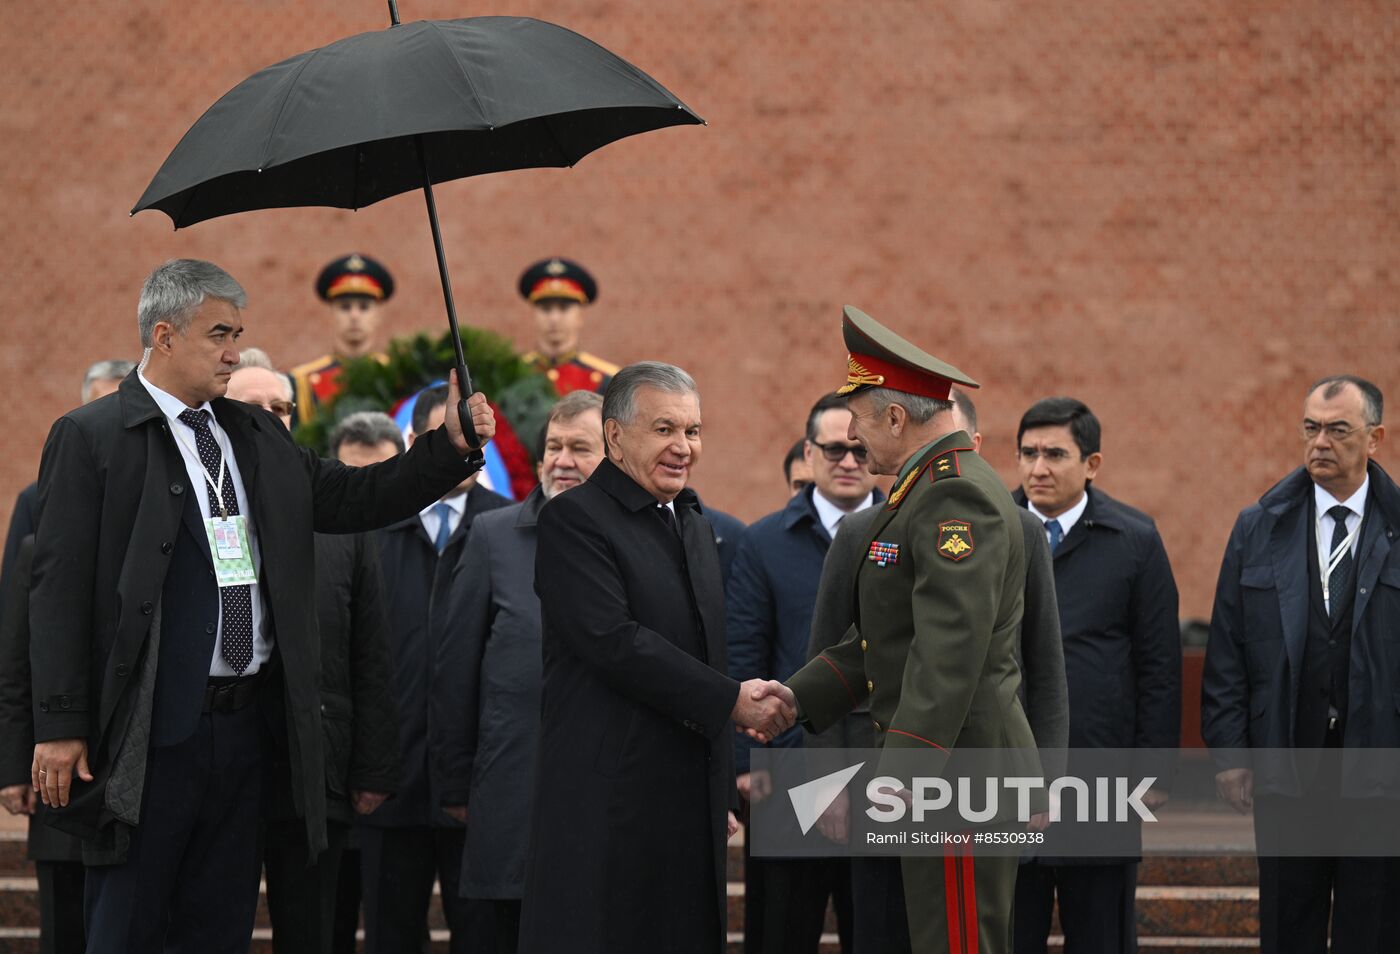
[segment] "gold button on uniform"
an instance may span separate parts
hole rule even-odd
[[[879,722],[873,720],[873,726],[876,731],[883,731],[883,728]]]
[[[862,639],[860,644],[863,651],[866,651],[868,647],[867,641],[864,639]]]
[[[873,691],[873,681],[868,680],[867,685],[868,692],[869,691]]]

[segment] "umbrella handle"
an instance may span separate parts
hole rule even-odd
[[[474,391],[470,374],[466,364],[435,203],[422,136],[417,135],[415,141],[423,178],[423,187],[443,292],[455,354],[455,366],[460,397],[457,408],[463,434],[468,445],[473,451],[481,449],[482,442],[473,425],[467,399]]]

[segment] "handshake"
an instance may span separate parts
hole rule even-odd
[[[742,683],[731,717],[737,731],[745,733],[762,744],[768,742],[796,723],[796,700],[792,691],[785,685],[775,680],[752,679]]]

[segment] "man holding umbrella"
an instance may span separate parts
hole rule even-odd
[[[325,845],[324,765],[319,714],[319,655],[313,599],[313,533],[370,530],[410,516],[480,467],[454,414],[399,459],[354,469],[298,448],[277,418],[223,397],[237,357],[247,295],[230,274],[208,262],[176,259],[157,268],[146,280],[138,308],[138,329],[147,357],[113,397],[70,412],[55,422],[44,450],[39,483],[44,516],[36,536],[31,603],[33,695],[36,707],[33,785],[53,811],[51,822],[86,839],[88,951],[247,952],[258,894],[257,834],[265,743],[287,747],[293,795],[313,854]],[[475,393],[467,404],[477,439],[490,439],[495,423],[485,397]]]

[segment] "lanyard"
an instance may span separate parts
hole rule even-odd
[[[1321,575],[1321,584],[1325,603],[1330,606],[1330,575],[1349,552],[1360,528],[1359,520],[1356,529],[1349,532],[1346,538],[1329,554],[1324,545],[1322,537],[1322,520],[1320,516],[1316,522],[1315,530]]]
[[[175,435],[177,440],[192,454],[209,486],[214,491],[214,497],[218,502],[221,519],[227,519],[227,512],[221,489],[223,484],[226,470],[227,452],[214,434],[211,427],[211,434],[220,450],[220,462],[218,480],[217,484],[203,462],[202,458],[196,449],[190,445],[180,430],[172,427],[172,431]]]

